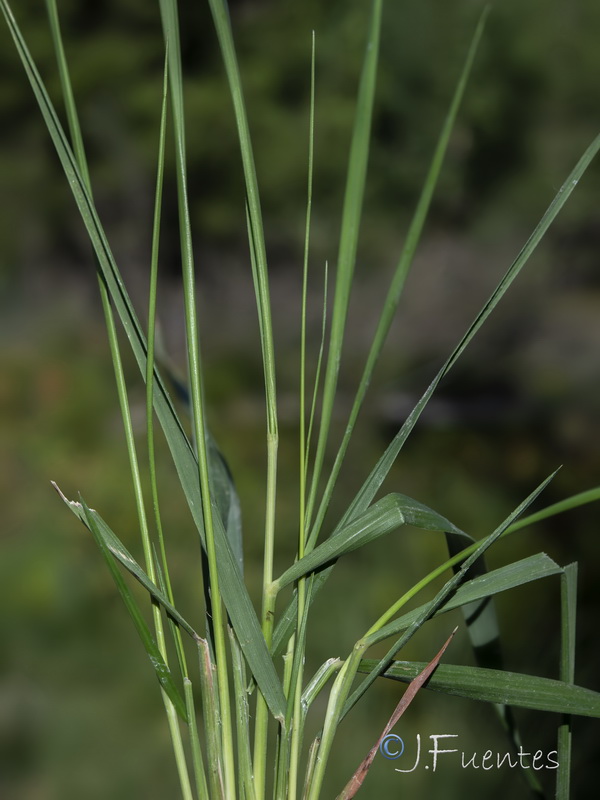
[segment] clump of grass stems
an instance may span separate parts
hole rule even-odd
[[[381,0],[372,3],[349,158],[330,320],[324,300],[322,339],[314,387],[307,380],[307,291],[309,276],[315,118],[315,39],[312,47],[307,200],[301,300],[299,490],[297,557],[281,575],[274,574],[277,520],[279,422],[267,252],[253,152],[228,8],[223,0],[208,0],[229,84],[245,182],[248,240],[260,332],[266,403],[266,447],[264,555],[261,604],[256,612],[244,582],[241,518],[233,479],[208,429],[203,384],[202,331],[197,318],[194,253],[188,196],[183,81],[176,0],[158,0],[165,41],[165,67],[160,121],[147,331],[139,322],[97,214],[55,0],[46,0],[70,134],[64,131],[7,0],[0,0],[3,12],[92,244],[127,444],[144,559],[141,567],[98,513],[83,500],[65,501],[90,531],[109,568],[160,682],[183,799],[316,800],[323,796],[323,784],[340,723],[380,675],[412,683],[384,732],[390,729],[427,679],[428,688],[495,703],[512,736],[516,736],[509,709],[511,705],[561,713],[600,716],[600,695],[574,685],[575,565],[563,569],[542,553],[486,573],[483,555],[496,541],[542,519],[600,498],[600,489],[593,489],[527,516],[522,516],[552,478],[547,478],[487,536],[477,542],[431,508],[397,492],[376,498],[395,460],[440,381],[449,372],[527,262],[600,147],[600,135],[584,153],[510,267],[331,530],[324,530],[325,519],[370,380],[387,336],[421,235],[486,19],[487,9],[478,23],[451,101],[381,313],[341,442],[330,467],[326,461],[355,265],[366,177],[383,5]],[[343,555],[408,525],[445,534],[450,557],[392,601],[344,659],[331,657],[308,679],[303,672],[312,602]],[[486,642],[499,637],[491,596],[549,575],[560,575],[562,590],[562,641],[560,681],[510,674],[494,668],[439,664],[445,646],[430,663],[403,663],[396,658],[413,635],[431,618],[461,607],[469,620],[474,606],[482,610],[477,623],[468,623],[476,656],[482,629]],[[178,198],[192,438],[187,436],[156,362],[156,308],[165,150],[168,125],[172,128]],[[177,609],[169,571],[155,461],[155,417],[162,428],[202,546],[201,567],[205,579],[206,617],[191,624]],[[143,484],[117,330],[119,320],[146,384],[146,436],[150,473],[149,490]],[[569,797],[570,723],[566,716],[558,732],[560,762],[556,796]],[[305,742],[305,722],[319,693],[329,692],[320,734],[312,743]],[[358,770],[348,765],[348,784],[339,797],[348,800],[358,792],[376,751],[374,747]],[[153,632],[128,586],[132,577],[149,592]],[[407,614],[404,606],[446,574],[441,589]],[[366,658],[371,647],[382,641],[391,642],[385,656],[377,660]],[[291,584],[294,593],[286,608],[276,608],[280,591]],[[202,729],[197,725],[196,698],[202,707]],[[190,642],[198,655],[193,668],[189,659]],[[168,636],[172,636],[174,657],[169,664]],[[528,770],[533,792],[540,791]]]

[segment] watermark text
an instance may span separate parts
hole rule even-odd
[[[459,734],[430,734],[422,744],[421,735],[417,734],[414,740],[407,743],[398,734],[389,734],[381,741],[379,749],[382,756],[390,760],[398,760],[402,758],[402,763],[406,768],[394,767],[398,773],[411,773],[421,768],[435,772],[443,766],[458,766],[463,769],[481,769],[485,771],[504,768],[513,768],[531,769],[538,771],[546,769],[555,770],[559,767],[558,752],[554,750],[545,753],[541,750],[528,752],[521,745],[517,752],[496,752],[490,749],[473,752],[460,749]]]

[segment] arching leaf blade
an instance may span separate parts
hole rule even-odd
[[[96,520],[90,510],[82,499],[81,503],[85,522],[92,533],[112,575],[120,595],[129,613],[148,656],[151,662],[160,685],[170,699],[182,720],[188,724],[187,709],[183,698],[162,655],[138,606],[117,567],[111,552],[107,546],[97,524]]]
[[[436,612],[434,617],[473,603],[481,605],[494,595],[542,578],[562,573],[562,568],[545,554],[541,553],[492,571],[464,583],[456,591]],[[374,644],[409,628],[420,616],[428,605],[423,604],[384,626],[369,638],[369,643]]]
[[[426,530],[450,531],[457,535],[467,536],[440,514],[407,496],[397,493],[388,495],[377,502],[358,518],[340,529],[283,573],[276,583],[281,588],[324,565],[385,535],[403,525],[409,525]]]
[[[87,513],[82,503],[67,499],[57,485],[53,484],[58,493],[69,508],[83,523],[89,529],[93,533],[88,521],[90,517],[94,520],[96,528],[95,536],[100,536],[104,545],[122,565],[150,594],[165,610],[192,638],[196,639],[198,635],[193,628],[184,618],[170,601],[165,593],[149,578],[147,574],[96,510],[87,507]]]

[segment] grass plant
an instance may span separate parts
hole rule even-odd
[[[158,140],[157,172],[147,329],[138,319],[97,212],[60,27],[56,0],[46,1],[70,133],[66,134],[7,0],[0,5],[92,244],[128,449],[145,564],[140,565],[100,514],[81,499],[64,501],[89,530],[107,564],[155,672],[162,692],[183,798],[205,800],[317,800],[324,797],[324,781],[340,724],[380,676],[410,683],[409,689],[362,765],[348,765],[348,783],[338,797],[347,800],[359,792],[381,740],[422,687],[494,704],[513,738],[517,736],[508,707],[517,706],[565,714],[558,733],[559,762],[557,798],[569,798],[570,715],[600,716],[600,695],[574,684],[576,567],[562,567],[541,553],[487,572],[483,554],[500,539],[538,521],[600,498],[600,489],[592,489],[524,517],[553,476],[546,479],[486,537],[476,541],[436,511],[398,492],[379,497],[383,482],[440,381],[450,371],[527,262],[600,148],[600,135],[585,151],[506,273],[364,481],[334,525],[327,514],[370,381],[394,317],[423,229],[487,16],[487,9],[479,20],[450,104],[383,306],[343,435],[331,463],[332,423],[355,268],[367,172],[383,6],[382,0],[372,2],[350,151],[331,302],[327,302],[327,276],[317,373],[311,388],[307,367],[307,331],[315,119],[315,38],[312,47],[305,240],[302,274],[299,422],[299,501],[296,558],[280,575],[275,572],[278,485],[287,478],[278,471],[279,417],[266,240],[249,124],[226,0],[208,0],[229,86],[245,184],[249,256],[255,290],[264,377],[266,454],[262,590],[258,611],[244,581],[242,525],[238,497],[228,467],[209,431],[205,399],[202,342],[215,332],[204,330],[197,316],[193,232],[189,211],[183,73],[176,0],[159,0],[156,7],[164,29],[165,66]],[[309,678],[303,672],[313,600],[344,556],[406,526],[443,533],[450,556],[434,570],[402,589],[343,659],[332,656]],[[550,576],[559,576],[562,588],[560,681],[505,672],[498,663],[484,663],[481,645],[500,640],[493,605],[493,595]],[[169,125],[177,180],[191,425],[191,437],[167,390],[169,370],[157,364],[156,314],[163,182]],[[162,429],[190,511],[190,535],[198,535],[202,546],[194,580],[204,576],[205,613],[190,621],[178,610],[171,577],[155,465],[155,418]],[[479,667],[446,664],[443,650],[416,663],[399,660],[405,645],[430,619],[463,608]],[[119,320],[146,386],[146,437],[150,482],[144,486],[121,353],[124,342],[116,331]],[[328,695],[319,735],[311,742],[305,741],[306,722],[320,693]],[[151,627],[129,586],[133,579],[149,593]],[[388,649],[382,658],[369,658],[370,649],[385,640]],[[292,599],[282,608],[277,599],[284,588],[293,587]],[[533,793],[541,791],[526,769]],[[418,595],[420,606],[405,609]]]

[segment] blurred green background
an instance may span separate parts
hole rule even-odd
[[[81,492],[138,554],[132,491],[90,250],[70,194],[4,24],[0,28],[0,284],[1,532],[0,797],[13,799],[177,797],[176,775],[154,677],[96,549],[50,488],[55,479],[69,497]],[[335,496],[330,521],[335,520],[532,230],[575,162],[599,130],[600,6],[595,0],[506,0],[494,6],[454,135],[425,235]],[[544,496],[544,505],[600,483],[599,163],[590,168],[518,283],[441,388],[405,448],[386,486],[425,502],[477,537],[491,531],[553,468],[564,466]],[[238,0],[230,4],[254,139],[271,264],[282,431],[278,528],[280,567],[293,558],[297,512],[297,475],[299,310],[305,193],[311,30],[317,35],[317,116],[309,326],[311,369],[318,351],[324,262],[335,263],[345,166],[369,3],[364,0]],[[259,342],[245,235],[243,186],[232,115],[207,3],[181,4],[191,195],[210,424],[235,476],[243,505],[247,577],[255,597],[260,579],[265,453]],[[340,434],[389,279],[481,6],[479,1],[405,0],[387,3],[364,220],[335,424]],[[60,1],[59,5],[100,215],[141,317],[145,312],[163,55],[157,4],[138,0]],[[390,601],[444,556],[439,539],[405,533],[346,559],[316,604],[307,673],[331,655],[343,655]],[[598,690],[598,510],[590,506],[522,533],[497,546],[489,560],[492,567],[543,549],[562,564],[580,561],[577,682]],[[558,676],[558,583],[550,580],[498,599],[509,669]],[[378,757],[362,793],[367,797],[528,796],[515,771],[482,772],[450,766],[402,777]],[[457,733],[466,752],[507,749],[490,708],[422,692],[396,730],[410,734]],[[189,616],[199,619],[198,543],[165,452],[160,467],[176,595]],[[326,792],[333,798],[375,740],[401,694],[397,684],[379,686],[344,724]],[[167,177],[162,245],[160,319],[173,360],[184,366],[184,350],[174,176]],[[42,0],[20,0],[14,11],[54,96],[59,86]],[[595,797],[598,722],[579,719],[575,725],[573,797]],[[528,748],[553,750],[557,719],[531,712],[519,716]],[[452,624],[446,621],[415,638],[408,656],[424,660],[436,653]],[[130,362],[132,410],[143,442],[144,389]],[[447,660],[468,663],[471,659],[462,629]]]

